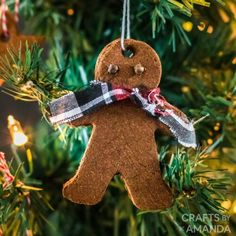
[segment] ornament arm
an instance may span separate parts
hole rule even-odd
[[[93,121],[93,116],[92,114],[88,114],[84,116],[70,122],[68,124],[73,127],[84,126],[88,126],[92,125]]]

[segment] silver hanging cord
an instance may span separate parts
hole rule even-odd
[[[121,47],[124,52],[126,50],[125,45],[125,39],[130,39],[130,0],[124,0],[123,5],[123,15],[122,20],[121,37]]]

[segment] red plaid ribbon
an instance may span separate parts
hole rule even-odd
[[[52,124],[62,124],[70,122],[90,113],[103,106],[127,99],[129,99],[154,118],[169,127],[170,130],[182,145],[189,147],[196,147],[196,142],[195,131],[193,125],[183,113],[177,112],[175,108],[170,104],[166,100],[160,93],[160,88],[155,88],[149,91],[137,88],[132,89],[121,86],[116,86],[109,83],[95,81],[92,85],[85,89],[74,93],[70,93],[58,99],[53,101],[49,104],[50,116],[49,118]]]

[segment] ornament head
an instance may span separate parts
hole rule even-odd
[[[99,56],[96,64],[95,73],[95,79],[101,81],[123,86],[131,88],[138,87],[150,89],[154,88],[158,86],[160,82],[162,69],[161,64],[159,57],[155,51],[147,44],[141,41],[130,39],[125,40],[126,51],[122,51],[120,39],[117,39],[106,46],[102,51]]]

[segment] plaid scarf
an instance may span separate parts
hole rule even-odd
[[[192,123],[183,115],[177,114],[173,106],[166,101],[164,97],[160,95],[160,88],[154,88],[153,90],[147,91],[136,88],[131,89],[120,86],[115,86],[109,83],[93,81],[89,87],[83,90],[68,94],[60,98],[53,101],[49,104],[50,114],[49,120],[53,124],[62,124],[70,122],[92,112],[100,107],[119,101],[130,99],[136,104],[153,117],[167,126],[168,126],[173,135],[177,138],[178,142],[184,146],[196,148],[196,140],[195,131]]]

